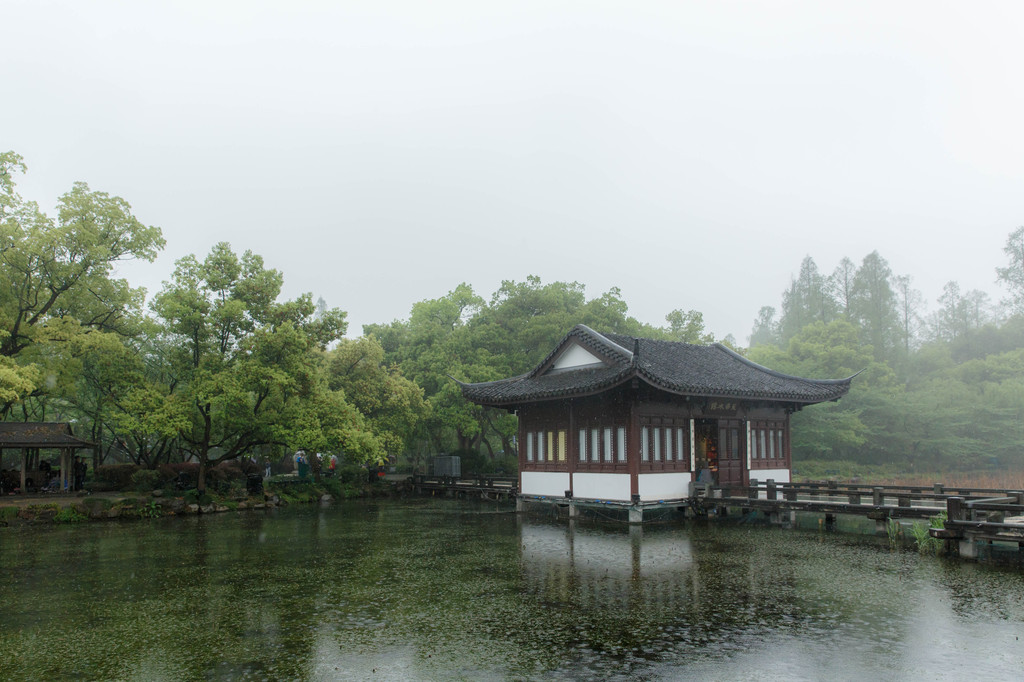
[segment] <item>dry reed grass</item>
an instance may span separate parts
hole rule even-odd
[[[936,483],[940,483],[947,487],[980,488],[1014,490],[1024,490],[1024,471],[1018,470],[1005,470],[1003,471],[936,473],[920,474],[904,473],[886,477],[881,477],[870,482],[880,485],[930,486]]]

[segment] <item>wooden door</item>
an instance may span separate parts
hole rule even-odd
[[[746,486],[745,473],[745,457],[741,443],[739,422],[735,420],[720,420],[718,432],[718,486],[732,488],[729,494],[742,494],[741,489]]]

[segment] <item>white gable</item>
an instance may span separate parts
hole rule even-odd
[[[550,368],[554,370],[567,369],[588,366],[592,366],[596,364],[604,364],[600,358],[594,355],[578,344],[570,344],[559,356]]]

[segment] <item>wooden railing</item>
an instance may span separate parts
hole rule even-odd
[[[771,480],[763,482],[752,480],[749,486],[727,487],[705,485],[696,489],[695,494],[706,505],[736,505],[773,511],[815,511],[819,512],[865,514],[875,519],[906,517],[925,518],[946,511],[951,520],[976,522],[978,512],[1020,513],[1019,507],[1024,505],[1024,491],[956,486],[948,487],[941,484],[930,486],[873,486],[858,484],[844,484],[832,481],[817,483],[777,483]],[[960,500],[961,505],[954,514],[949,511],[950,500]]]

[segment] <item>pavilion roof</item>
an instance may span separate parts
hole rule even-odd
[[[502,380],[480,383],[460,383],[464,397],[479,404],[510,407],[518,404],[594,394],[635,379],[667,392],[685,396],[765,400],[805,405],[836,400],[848,392],[852,378],[828,380],[809,379],[780,373],[757,364],[721,344],[699,345],[634,337],[616,334],[601,334],[583,325],[576,325],[541,363],[528,373]],[[600,361],[578,367],[558,369],[554,367],[558,358],[573,346],[580,346]]]
[[[0,422],[0,449],[13,448],[79,448],[92,447],[93,443],[75,437],[72,432],[71,425],[67,423],[49,422]]]

